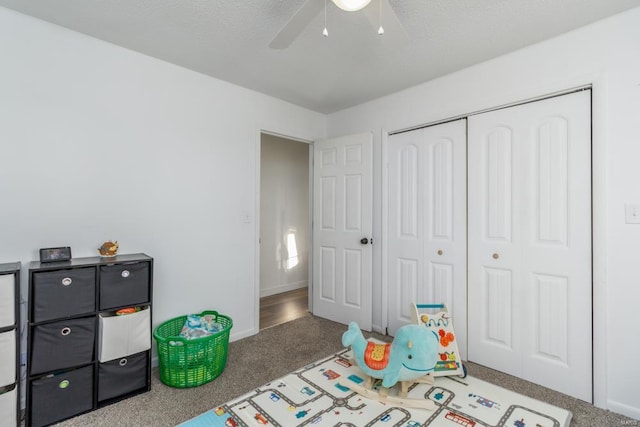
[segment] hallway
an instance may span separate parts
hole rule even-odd
[[[308,310],[308,287],[260,298],[260,330],[306,316],[310,314]]]

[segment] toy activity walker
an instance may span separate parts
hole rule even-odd
[[[445,303],[440,304],[413,304],[412,311],[413,322],[437,334],[439,342],[438,355],[438,359],[433,374],[435,376],[457,375],[462,377],[466,377],[466,368],[462,362],[459,351],[451,317]]]

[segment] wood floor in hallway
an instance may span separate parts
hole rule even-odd
[[[303,288],[261,298],[260,301],[260,330],[309,315],[308,304],[308,288]]]

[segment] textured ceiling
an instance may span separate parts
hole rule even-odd
[[[0,5],[124,47],[324,113],[329,113],[395,92],[571,30],[603,18],[640,5],[640,0],[373,0],[365,12],[343,12],[329,1],[327,7],[327,25],[329,37],[323,38],[324,16],[324,0],[308,0],[322,3],[320,10],[287,49],[270,49],[270,42],[307,0],[1,0]],[[368,18],[379,16],[380,1],[384,1],[381,19],[387,33],[382,37],[377,37],[376,30]],[[403,25],[394,25],[393,16]]]

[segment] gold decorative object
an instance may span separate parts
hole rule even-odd
[[[119,245],[117,241],[111,242],[113,241],[105,241],[98,249],[98,250],[101,256],[106,257],[112,257],[117,255],[117,250],[118,252]]]

